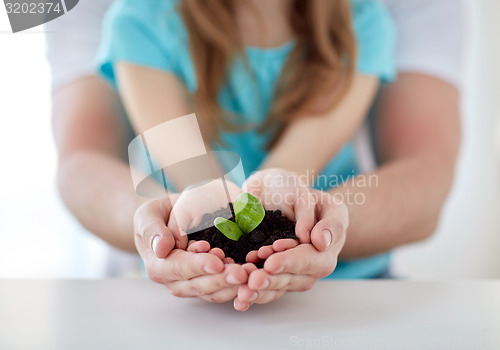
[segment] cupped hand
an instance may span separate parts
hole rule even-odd
[[[244,192],[248,192],[258,198],[267,210],[279,210],[289,219],[296,222],[296,234],[300,243],[310,243],[310,233],[315,223],[314,198],[308,186],[302,182],[300,177],[296,174],[282,169],[266,169],[252,174],[245,182],[242,187]]]
[[[332,273],[337,265],[338,256],[345,242],[347,226],[349,222],[347,205],[339,203],[330,195],[324,192],[313,190],[317,221],[311,232],[311,242],[322,241],[327,233],[333,238],[325,251],[319,251],[315,245],[306,243],[280,251],[273,251],[265,261],[263,269],[256,269],[251,272],[247,284],[238,287],[238,295],[234,301],[235,310],[245,311],[254,303],[264,304],[278,299],[288,292],[293,291],[304,291],[312,288],[316,281]]]
[[[205,214],[214,212],[222,208],[227,208],[230,200],[232,203],[241,192],[241,189],[231,181],[220,178],[210,182],[184,190],[176,199],[173,205],[168,222],[168,228],[178,236],[184,236],[195,228],[203,229],[204,227],[199,227]],[[228,207],[226,214],[227,218],[231,217],[231,212]],[[207,227],[214,226],[212,222],[209,222]]]
[[[252,264],[240,265],[232,263],[224,263],[224,257],[217,251],[196,251],[196,245],[189,247],[187,237],[171,230],[167,226],[172,206],[178,199],[178,195],[171,195],[170,198],[153,199],[140,206],[136,211],[134,218],[134,236],[136,247],[144,263],[147,275],[151,280],[168,288],[172,294],[181,297],[196,297],[213,302],[224,302],[236,298],[238,287],[247,282],[249,273],[252,269]]]
[[[247,256],[247,261],[254,263],[265,260],[275,253],[284,251],[293,248],[299,243],[312,243],[317,250],[321,251],[325,251],[332,241],[332,236],[330,232],[326,231],[311,236],[312,229],[316,223],[316,212],[315,208],[317,199],[314,191],[309,188],[307,184],[302,182],[300,176],[294,173],[281,169],[266,169],[255,173],[249,177],[243,185],[243,190],[255,195],[262,202],[266,209],[271,210],[280,210],[289,219],[296,222],[295,232],[299,242],[289,239],[275,241],[272,246],[266,246],[262,247],[257,251],[250,252]]]

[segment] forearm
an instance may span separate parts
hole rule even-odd
[[[355,259],[385,252],[402,245],[424,239],[433,233],[438,221],[441,209],[452,183],[453,173],[441,168],[438,159],[431,156],[418,155],[410,158],[398,160],[381,167],[372,173],[361,175],[351,181],[330,191],[338,199],[343,198],[349,209],[350,223],[347,232],[346,242],[340,255],[341,259]]]
[[[387,251],[398,246],[423,239],[432,234],[437,224],[442,206],[451,188],[460,141],[460,126],[459,93],[453,86],[431,76],[412,73],[401,73],[397,81],[383,89],[378,103],[375,133],[376,149],[381,166],[372,173],[371,187],[368,174],[357,178],[367,182],[350,182],[330,192],[341,193],[347,198],[347,192],[358,194],[358,199],[364,201],[360,205],[348,203],[350,211],[350,225],[347,231],[346,244],[341,254],[343,259],[353,259]]]
[[[133,221],[134,213],[138,206],[146,200],[138,196],[134,190],[128,165],[122,161],[100,152],[88,151],[75,152],[60,159],[58,174],[58,185],[63,200],[69,209],[81,223],[87,229],[115,247],[129,251],[136,252],[133,237]]]
[[[295,173],[302,176],[307,176],[307,183],[312,184],[314,179],[324,167],[338,152],[341,148],[352,136],[359,127],[367,113],[372,102],[378,86],[378,81],[375,77],[358,75],[356,76],[350,89],[341,102],[330,111],[321,116],[305,116],[298,120],[291,123],[286,129],[260,168],[281,168]]]
[[[63,201],[80,222],[90,231],[116,247],[130,251],[135,251],[133,240],[133,218],[135,209],[142,200],[135,194],[129,167],[125,159],[128,141],[131,137],[123,118],[119,100],[113,90],[96,76],[88,76],[75,81],[54,92],[53,101],[53,122],[55,142],[59,153],[58,184]]]

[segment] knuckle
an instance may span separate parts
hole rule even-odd
[[[154,200],[150,200],[140,205],[135,212],[135,217],[138,218],[143,214],[151,210],[157,205],[158,201],[157,199],[152,199]]]
[[[334,272],[335,269],[337,264],[336,260],[334,261],[329,263],[322,268],[320,274],[320,278],[326,277],[327,276]]]
[[[315,284],[315,283],[314,279],[313,281],[308,281],[310,282],[303,283],[299,289],[299,291],[303,292],[311,290]]]
[[[222,303],[226,301],[222,296],[219,296],[215,294],[212,294],[207,296],[208,301],[214,303]]]
[[[217,298],[211,295],[203,295],[199,296],[199,298],[208,302],[213,303],[217,303]]]
[[[279,290],[286,288],[294,290],[296,283],[296,278],[294,278],[294,276],[290,274],[291,275],[286,275],[286,277],[278,280],[276,289]]]
[[[146,267],[146,273],[149,279],[154,282],[160,284],[162,284],[163,280],[162,276],[160,275],[156,269],[150,267]]]
[[[345,225],[341,222],[337,220],[332,220],[329,225],[334,235],[339,236],[343,235],[343,234],[345,230]]]
[[[219,290],[223,289],[224,288],[228,287],[229,284],[226,282],[224,278],[218,279],[220,278],[218,278],[214,280],[214,289]]]
[[[154,222],[150,222],[143,224],[140,228],[140,230],[143,236],[145,236],[149,233],[153,233],[157,231],[158,229],[158,224]]]
[[[198,286],[195,284],[190,284],[188,287],[188,294],[191,295],[196,296],[200,296],[205,294],[203,290]]]

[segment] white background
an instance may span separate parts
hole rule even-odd
[[[0,277],[79,278],[95,278],[105,276],[108,247],[98,239],[83,230],[65,209],[58,196],[55,185],[56,154],[52,139],[50,114],[49,71],[44,58],[45,46],[43,26],[16,34],[11,33],[6,14],[2,7],[0,11],[0,116],[1,120],[0,151]],[[455,186],[446,206],[438,232],[428,241],[400,249],[395,253],[394,270],[400,276],[423,279],[500,278],[500,173],[499,169],[500,73],[500,42],[497,36],[500,31],[500,0],[468,0],[469,40],[465,95],[463,103],[464,137]]]

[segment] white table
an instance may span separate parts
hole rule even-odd
[[[231,304],[211,304],[193,299],[180,299],[171,296],[166,289],[146,280],[55,281],[51,280],[0,280],[0,349],[121,349],[288,349],[292,348],[379,349],[500,349],[500,281],[468,282],[349,281],[321,281],[310,292],[292,294],[275,303],[255,306],[245,313],[234,312]]]

